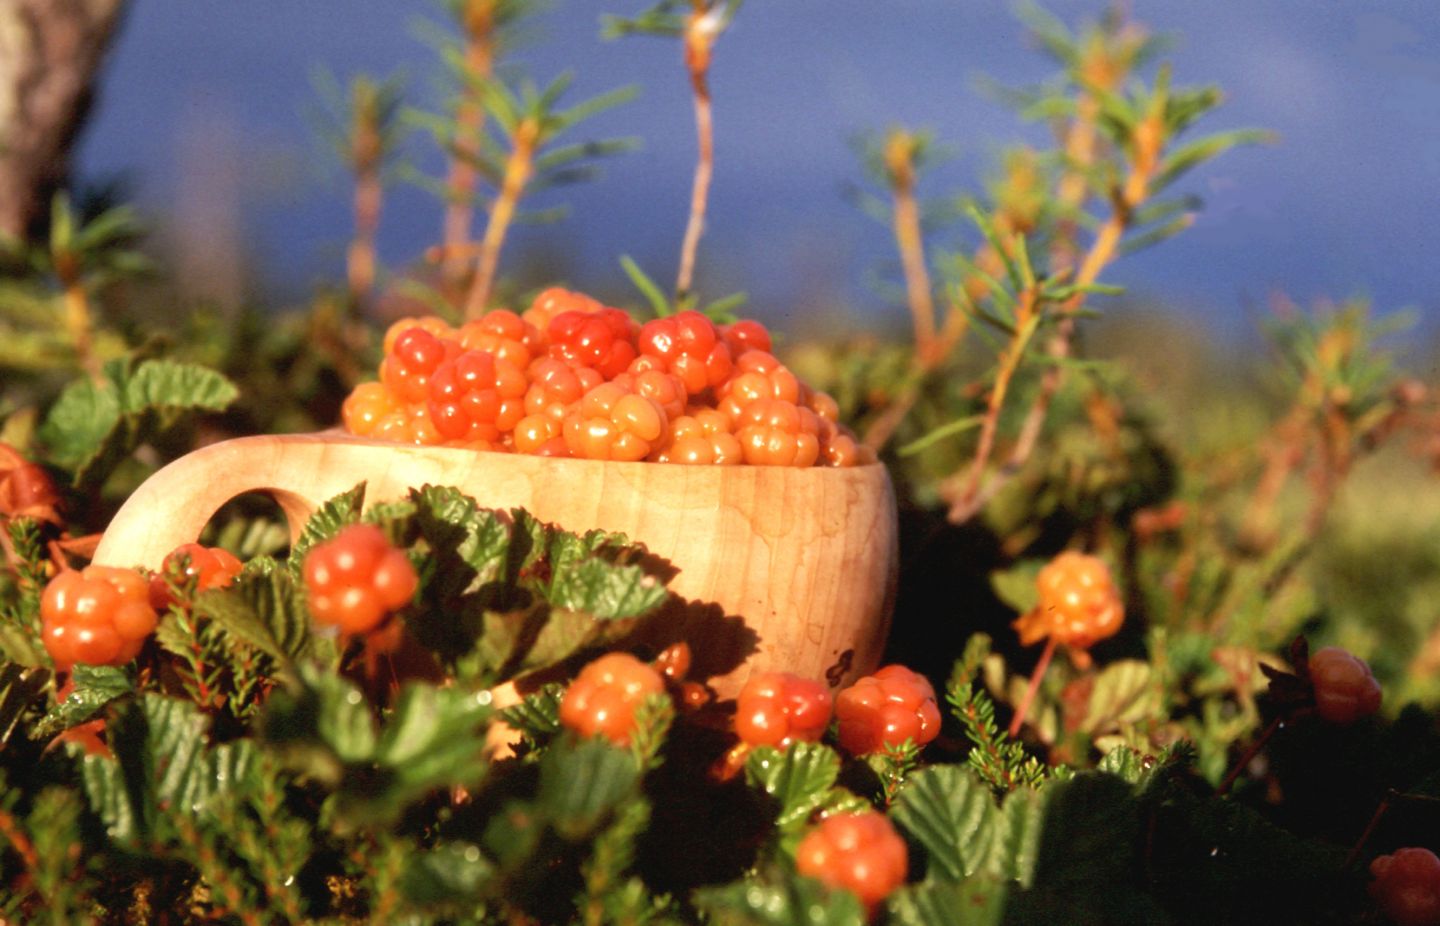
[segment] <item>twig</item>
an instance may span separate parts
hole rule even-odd
[[[697,134],[698,150],[692,189],[689,216],[684,237],[676,285],[677,301],[683,299],[691,292],[698,245],[703,232],[714,161],[712,104],[708,83],[708,73],[715,34],[714,19],[703,8],[697,6],[687,19],[684,37],[685,63],[691,82]]]
[[[495,0],[472,0],[466,6],[463,24],[468,37],[464,62],[465,82],[455,116],[456,129],[447,182],[449,196],[442,227],[443,254],[442,275],[447,284],[457,288],[469,267],[465,249],[470,240],[474,209],[472,200],[478,177],[474,161],[478,154],[478,140],[484,130],[486,113],[469,82],[486,80],[493,75],[494,60]]]
[[[916,357],[920,368],[927,368],[933,363],[936,348],[935,311],[931,285],[925,262],[919,211],[915,196],[915,140],[908,132],[896,131],[887,140],[883,154],[886,170],[891,182],[893,201],[893,223],[897,247],[900,253],[914,332]]]
[[[499,194],[490,215],[482,242],[477,271],[471,287],[466,308],[466,319],[475,319],[483,314],[488,304],[496,273],[500,252],[520,198],[534,171],[534,157],[540,130],[540,123],[533,117],[522,120],[514,133],[514,147],[507,160]]]
[[[1023,726],[1027,715],[1037,693],[1044,675],[1053,657],[1057,644],[1055,636],[1050,636],[1032,673],[1024,695],[1016,710],[1008,730],[1009,737],[1015,738]]]
[[[1218,788],[1216,793],[1221,796],[1228,794],[1235,783],[1248,765],[1281,727],[1285,719],[1285,715],[1281,714],[1272,719],[1257,739],[1253,741],[1231,769]]]

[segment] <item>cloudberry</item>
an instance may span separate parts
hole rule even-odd
[[[524,414],[524,398],[528,385],[523,369],[484,351],[469,350],[441,363],[429,379],[429,411],[436,430],[447,440],[462,442],[498,442],[504,432],[511,431]]]
[[[9,517],[28,517],[57,524],[62,521],[58,511],[61,499],[54,481],[42,467],[25,459],[18,450],[0,441],[0,514]]]
[[[731,424],[727,416],[715,409],[691,407],[687,412],[671,422],[669,443],[660,450],[657,459],[662,462],[695,465],[735,465],[743,462],[743,454],[739,441],[730,431]]]
[[[737,422],[737,437],[746,463],[754,465],[765,465],[806,467],[814,465],[819,456],[818,419],[810,410],[781,399],[761,398],[746,404]]]
[[[317,623],[337,627],[346,634],[366,633],[377,627],[388,613],[400,609],[410,602],[418,585],[418,576],[404,551],[392,546],[380,528],[370,524],[352,524],[342,529],[332,538],[316,545],[306,555],[303,566],[309,608]]]
[[[41,597],[42,641],[57,668],[63,671],[78,663],[90,665],[122,665],[134,659],[158,622],[158,615],[150,603],[149,581],[132,570],[92,565],[82,571],[64,570],[48,583]]]
[[[898,746],[908,739],[921,747],[938,736],[941,720],[933,688],[926,678],[901,665],[890,665],[842,690],[836,698],[835,713],[839,723],[839,740],[841,747],[854,755],[864,755],[881,751],[887,747]]]
[[[420,403],[428,400],[428,379],[443,362],[459,353],[459,346],[455,341],[438,338],[427,329],[420,327],[412,327],[400,333],[395,340],[393,350],[386,355],[380,366],[380,379],[395,397],[408,404]]]
[[[1024,646],[1047,637],[1052,637],[1059,643],[1083,650],[1117,632],[1123,621],[1124,609],[1122,600],[1105,562],[1097,557],[1067,550],[1057,556],[1040,570],[1036,580],[1040,598],[1036,608],[1013,623]]]
[[[905,843],[885,816],[875,810],[857,813],[840,813],[827,816],[802,839],[796,851],[796,869],[799,874],[816,879],[832,887],[851,891],[868,910],[872,910],[893,891],[905,882],[908,871],[908,858]]]
[[[752,350],[768,353],[772,351],[772,340],[770,334],[762,323],[749,319],[737,321],[722,328],[722,335],[733,357],[738,357],[747,351]]]
[[[567,689],[561,704],[559,718],[564,726],[586,737],[600,735],[618,745],[627,745],[634,730],[636,710],[648,695],[664,692],[664,684],[660,673],[628,653],[613,652],[605,654],[583,668]]]
[[[1382,692],[1367,663],[1339,647],[1324,647],[1309,657],[1308,672],[1314,691],[1317,714],[1326,721],[1340,725],[1348,725],[1363,717],[1373,714],[1380,708]]]
[[[614,383],[604,383],[587,392],[578,407],[566,417],[563,427],[563,437],[571,455],[589,459],[627,461],[643,461],[662,436],[667,423],[663,409],[652,400],[628,391]]]
[[[772,672],[756,675],[748,680],[738,695],[735,718],[735,730],[741,740],[751,746],[768,745],[783,749],[796,741],[817,741],[823,734],[830,720],[832,708],[831,694],[825,684],[788,673]]]
[[[1403,848],[1390,855],[1378,857],[1371,863],[1370,870],[1373,880],[1369,886],[1370,895],[1396,926],[1440,926],[1440,857],[1425,848]]]
[[[549,324],[556,316],[565,312],[577,312],[589,315],[599,311],[605,307],[596,300],[584,294],[559,287],[551,287],[538,294],[529,309],[522,313],[522,319],[536,328],[542,335],[548,331]]]
[[[456,331],[446,322],[438,316],[431,315],[418,317],[407,317],[397,320],[388,327],[382,342],[382,352],[387,355],[393,352],[395,345],[401,334],[413,328],[419,328],[426,331],[436,338],[442,340],[455,340]]]
[[[687,310],[668,317],[651,320],[641,327],[638,342],[639,353],[662,360],[669,372],[679,378],[689,396],[723,384],[732,372],[731,351],[709,318],[697,311]]]
[[[167,578],[182,587],[193,581],[196,592],[224,587],[234,581],[244,567],[241,561],[231,553],[221,548],[207,548],[195,542],[182,545],[167,555],[158,573],[151,578],[149,589],[149,601],[156,610],[164,609],[171,604],[172,598]]]
[[[633,342],[636,326],[634,322],[622,309],[603,308],[595,313],[563,312],[552,319],[547,330],[550,356],[571,364],[592,367],[600,371],[608,380],[623,372],[638,355]]]
[[[542,351],[542,337],[534,326],[509,310],[495,308],[480,318],[466,323],[458,333],[458,341],[463,350],[481,350],[524,371]]]

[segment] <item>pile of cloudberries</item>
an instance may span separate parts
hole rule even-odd
[[[829,395],[809,388],[771,354],[771,337],[762,324],[748,320],[719,326],[697,311],[686,311],[640,324],[624,312],[579,293],[553,287],[541,293],[523,314],[500,308],[455,328],[435,317],[401,319],[385,335],[379,381],[361,384],[343,405],[343,425],[352,434],[421,445],[441,445],[555,457],[718,465],[847,466],[874,461],[874,457],[838,420],[838,405]]]

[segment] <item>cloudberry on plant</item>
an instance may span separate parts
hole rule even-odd
[[[429,381],[430,415],[437,431],[448,440],[463,442],[483,441],[491,443],[498,442],[504,432],[511,431],[524,414],[524,399],[528,383],[523,369],[483,351],[470,350],[442,363],[436,368]]]
[[[547,330],[550,356],[572,364],[593,367],[610,380],[623,372],[638,355],[633,342],[636,328],[635,322],[621,309],[603,308],[593,313],[563,312],[552,319]]]
[[[9,517],[28,517],[57,524],[62,523],[59,508],[61,499],[54,481],[43,467],[29,461],[16,449],[0,441],[0,514]]]
[[[1317,714],[1326,721],[1340,725],[1348,725],[1363,717],[1373,714],[1380,708],[1382,692],[1367,663],[1339,647],[1325,647],[1311,655],[1308,662],[1308,672],[1314,691]]]
[[[332,538],[314,546],[305,557],[303,569],[310,612],[318,624],[337,627],[345,634],[365,634],[377,627],[388,613],[399,609],[409,603],[418,585],[418,577],[405,552],[391,545],[381,528],[370,524],[352,524],[342,529]]]
[[[228,551],[221,548],[207,548],[198,543],[188,543],[180,546],[166,556],[158,573],[151,578],[149,589],[149,601],[156,610],[168,607],[173,602],[167,578],[182,587],[192,581],[196,592],[224,587],[235,580],[243,568],[241,561]]]
[[[830,720],[832,708],[832,699],[829,689],[822,683],[788,673],[772,672],[755,675],[747,681],[737,697],[735,730],[741,741],[750,746],[768,745],[783,749],[796,741],[817,741],[823,734]]]
[[[1079,650],[1087,649],[1099,640],[1110,637],[1119,630],[1124,618],[1123,602],[1104,561],[1097,557],[1067,550],[1057,556],[1040,570],[1036,580],[1040,598],[1037,607],[1014,623],[1023,645],[1029,645],[1046,637]]]
[[[900,745],[908,739],[920,747],[933,740],[939,733],[941,720],[933,688],[926,678],[901,665],[889,665],[840,692],[836,698],[835,713],[839,723],[839,744],[853,755],[865,755]]]
[[[816,879],[832,887],[851,891],[868,910],[872,910],[893,891],[905,882],[908,871],[908,856],[904,841],[884,815],[873,810],[856,813],[837,813],[826,817],[802,839],[796,850],[796,869],[799,874]]]
[[[648,695],[662,693],[665,685],[659,672],[628,653],[613,652],[605,654],[583,668],[567,689],[560,707],[559,716],[562,725],[586,737],[600,735],[618,745],[627,745],[634,730],[636,710]]]
[[[122,665],[134,659],[158,622],[156,610],[150,605],[150,582],[133,570],[91,565],[82,571],[64,570],[48,583],[41,597],[42,638],[45,647],[58,669],[64,671],[77,663],[92,665]]]
[[[732,359],[730,350],[713,323],[699,311],[687,310],[670,316],[649,321],[640,329],[638,343],[640,354],[662,360],[670,373],[678,377],[689,396],[723,384],[731,374]]]
[[[1440,857],[1426,848],[1402,848],[1392,854],[1376,858],[1369,867],[1373,880],[1369,886],[1370,895],[1396,926],[1440,926]]]
[[[635,394],[614,383],[603,383],[586,393],[577,408],[566,417],[563,427],[563,437],[571,455],[590,459],[624,461],[643,461],[663,436],[667,423],[663,409],[651,399]]]

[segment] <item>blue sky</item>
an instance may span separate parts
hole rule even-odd
[[[1232,332],[1248,330],[1256,307],[1278,290],[1302,300],[1368,293],[1382,311],[1414,306],[1427,315],[1440,304],[1440,19],[1431,0],[1133,0],[1137,17],[1178,39],[1168,54],[1180,82],[1220,84],[1228,102],[1200,128],[1265,127],[1279,134],[1276,145],[1240,151],[1192,176],[1186,187],[1207,201],[1196,227],[1177,240],[1127,259],[1109,277]],[[719,151],[700,281],[710,295],[747,288],[756,313],[778,320],[817,303],[838,306],[865,325],[888,309],[866,286],[867,272],[890,254],[887,232],[852,210],[839,192],[858,172],[848,138],[894,122],[932,127],[957,153],[921,190],[934,195],[970,190],[1005,143],[1043,137],[975,88],[980,73],[1017,85],[1049,74],[1049,64],[1028,46],[1008,5],[987,0],[750,0],[719,46],[713,74]],[[405,73],[414,103],[434,103],[438,68],[412,25],[437,11],[431,0],[135,0],[82,149],[81,168],[90,178],[119,173],[130,177],[142,205],[161,218],[238,203],[242,245],[278,291],[294,296],[322,278],[338,279],[350,220],[343,173],[314,138],[308,115],[314,67],[340,75]],[[608,164],[601,180],[565,192],[572,214],[562,224],[521,230],[507,254],[558,252],[572,281],[616,297],[626,292],[615,259],[630,253],[662,280],[673,277],[695,150],[688,94],[675,44],[655,39],[598,40],[599,13],[639,11],[643,1],[557,2],[517,58],[541,81],[569,68],[576,72],[575,99],[622,84],[640,84],[640,98],[596,121],[596,134],[640,136],[644,148]],[[438,236],[439,207],[427,194],[402,184],[388,196],[381,253],[396,262],[410,259]],[[1052,0],[1046,7],[1071,22],[1099,8],[1097,3]],[[233,177],[224,190],[211,189],[207,165]]]

